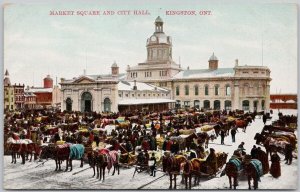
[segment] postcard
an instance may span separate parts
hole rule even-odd
[[[4,18],[4,69],[3,73],[4,95],[4,125],[3,129],[4,153],[3,187],[7,190],[14,189],[20,190],[33,189],[46,190],[63,189],[80,190],[124,189],[139,190],[158,189],[207,190],[230,189],[293,190],[298,188],[297,115],[298,10],[298,4],[269,2],[249,3],[230,3],[226,4],[208,1],[125,1],[63,1],[59,3],[47,2],[15,2],[3,4]]]

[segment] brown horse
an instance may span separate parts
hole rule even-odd
[[[245,131],[246,133],[246,129],[249,123],[247,119],[246,120],[238,119],[236,121],[235,119],[235,124],[237,128],[242,128],[244,133]]]
[[[248,188],[250,191],[251,187],[251,179],[253,179],[254,187],[254,189],[257,189],[258,187],[258,181],[260,181],[260,176],[262,176],[263,175],[262,164],[259,160],[255,159],[251,159],[251,155],[246,155],[242,163],[243,165],[243,167],[248,179]]]
[[[170,184],[169,189],[172,189],[172,182],[174,179],[174,189],[176,189],[176,179],[178,174],[179,176],[182,163],[186,162],[188,160],[182,155],[172,156],[169,154],[165,156],[164,155],[163,162],[163,172],[167,172],[169,174],[170,180]]]
[[[193,176],[195,177],[194,182],[194,186],[199,185],[200,181],[200,177],[201,175],[200,171],[201,161],[199,159],[195,158],[191,159],[193,160],[189,160],[183,163],[183,175],[185,183],[186,190],[187,189],[191,189],[191,180]]]
[[[46,159],[50,158],[54,159],[56,164],[56,168],[55,171],[61,171],[61,165],[62,161],[66,160],[66,167],[65,171],[69,171],[68,170],[70,166],[70,171],[72,171],[72,161],[73,159],[77,159],[81,160],[80,168],[81,167],[83,167],[83,163],[84,147],[82,144],[76,144],[72,145],[68,144],[64,144],[62,145],[56,145],[58,146],[52,145],[46,146],[42,148],[42,151],[40,157],[42,159]]]
[[[112,166],[113,166],[114,169],[112,175],[114,175],[116,170],[117,172],[118,170],[118,176],[120,172],[119,159],[118,152],[114,150],[112,151],[106,150],[108,149],[103,149],[99,150],[96,148],[93,152],[88,154],[88,158],[90,163],[90,165],[93,169],[93,178],[95,175],[97,170],[97,175],[96,178],[100,180],[102,180],[102,177],[104,182],[105,178],[105,169],[107,168],[109,171]]]
[[[238,177],[239,173],[241,170],[241,164],[242,162],[237,158],[233,158],[235,159],[230,159],[227,163],[225,168],[225,172],[228,177],[230,186],[230,189],[232,189],[232,177],[233,179],[233,186],[235,190],[238,183]]]

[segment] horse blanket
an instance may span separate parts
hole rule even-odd
[[[229,162],[234,164],[236,167],[239,172],[242,168],[242,165],[240,160],[236,158],[234,159],[230,159]]]
[[[75,145],[70,145],[70,159],[81,159],[83,157],[84,153],[84,146],[81,144],[73,144]]]
[[[263,175],[263,171],[262,164],[259,160],[255,159],[252,159],[250,163],[255,167],[257,173],[258,181],[260,181],[260,177]]]
[[[56,155],[58,159],[67,159],[69,157],[70,151],[70,145],[68,144],[65,144],[61,145],[57,145],[56,148]]]

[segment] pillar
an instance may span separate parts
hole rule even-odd
[[[270,108],[270,82],[268,81],[267,83],[265,97],[266,95],[265,102],[265,106],[266,112],[269,112]]]
[[[232,104],[232,109],[234,110],[239,109],[239,85],[238,81],[235,81],[234,84],[234,92]]]

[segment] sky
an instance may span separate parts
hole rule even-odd
[[[31,86],[42,86],[43,78],[50,74],[55,83],[57,78],[59,83],[61,78],[69,79],[83,74],[85,67],[88,75],[109,74],[114,60],[119,65],[121,74],[125,72],[127,65],[134,66],[146,60],[146,40],[154,33],[154,21],[158,15],[164,20],[164,32],[173,38],[173,60],[179,64],[179,56],[182,68],[199,69],[208,68],[208,60],[213,51],[218,58],[220,68],[234,67],[234,60],[239,59],[239,65],[269,66],[271,73],[271,93],[297,93],[297,8],[295,4],[272,3],[253,3],[233,4],[209,3],[202,1],[149,1],[133,1],[103,1],[84,3],[47,4],[43,3],[23,4],[19,3],[6,5],[4,9],[4,70],[8,69],[12,83],[19,83]],[[176,15],[166,15],[166,11],[175,11],[210,11],[211,15],[196,15],[190,16]],[[76,11],[95,11],[102,13],[106,10],[115,11],[115,15],[82,16],[76,15]],[[151,15],[116,15],[121,10],[147,10]],[[50,15],[50,11],[75,11],[74,16],[56,16]]]

